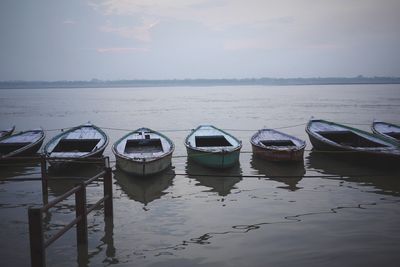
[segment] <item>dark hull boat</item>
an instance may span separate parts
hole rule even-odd
[[[108,143],[108,137],[104,131],[92,124],[88,123],[88,124],[81,125],[70,129],[55,136],[48,142],[44,148],[44,152],[50,163],[54,167],[61,167],[73,163],[80,159],[99,157],[102,155]],[[62,160],[52,159],[53,158],[66,158]]]
[[[253,153],[256,157],[264,159],[270,161],[303,161],[303,157],[304,151],[306,145],[305,141],[299,139],[293,136],[271,129],[261,129],[251,137],[250,141],[252,145],[252,149]]]
[[[374,133],[382,136],[400,144],[400,126],[394,124],[383,122],[374,121],[372,126],[372,130]]]
[[[15,126],[12,127],[4,130],[1,130],[0,133],[0,139],[4,139],[3,138],[11,135],[15,129]]]
[[[231,167],[238,163],[240,152],[242,145],[240,141],[231,135],[211,125],[202,125],[193,130],[187,137],[185,141],[185,145],[187,149],[188,158],[204,166],[219,169],[223,169]]]
[[[315,150],[320,150],[328,152],[334,151],[343,152],[352,152],[350,153],[339,153],[336,155],[345,156],[349,156],[353,158],[357,158],[360,156],[374,158],[400,159],[400,147],[394,142],[378,135],[373,134],[347,126],[323,120],[310,120],[306,127],[306,131]]]
[[[113,145],[112,150],[116,158],[116,163],[119,168],[129,174],[140,176],[147,176],[159,173],[171,166],[172,154],[174,150],[174,143],[167,137],[160,133],[147,128],[140,128],[124,136]]]
[[[29,156],[35,154],[40,148],[42,144],[45,137],[44,131],[41,129],[32,130],[26,131],[9,136],[4,138],[0,140],[0,159],[6,159],[19,156]]]

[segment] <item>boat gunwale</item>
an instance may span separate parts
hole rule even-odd
[[[337,123],[324,120],[320,119],[311,119],[307,124],[305,130],[309,135],[318,140],[336,148],[342,150],[353,150],[359,152],[365,153],[380,154],[388,154],[398,156],[400,156],[400,153],[392,154],[393,151],[399,151],[399,145],[392,141],[378,135],[348,126]],[[371,148],[369,147],[365,148],[361,147],[351,146],[342,145],[338,143],[326,138],[311,130],[311,125],[316,122],[321,122],[330,125],[341,127],[350,131],[354,132],[358,135],[371,137],[371,139],[367,138],[368,140],[373,141],[377,139],[384,143],[384,145],[388,145],[390,146],[382,147]]]
[[[86,124],[79,125],[71,128],[64,132],[59,133],[47,142],[43,149],[44,152],[47,157],[51,158],[50,155],[54,152],[49,152],[47,151],[50,144],[57,140],[59,138],[82,127],[91,127],[98,131],[104,138],[104,144],[96,150],[94,151],[88,152],[87,154],[71,157],[71,159],[81,158],[85,158],[90,157],[97,154],[100,151],[104,151],[104,150],[107,146],[109,142],[109,138],[107,134],[99,127],[93,124]]]
[[[382,137],[383,138],[387,139],[388,141],[395,142],[399,144],[400,144],[400,140],[397,139],[380,131],[377,130],[375,126],[378,124],[382,124],[387,125],[391,127],[394,127],[399,129],[399,134],[400,132],[400,126],[392,123],[388,123],[383,121],[373,121],[372,126],[371,124],[371,129],[373,133]]]
[[[234,152],[241,149],[242,147],[242,141],[230,134],[223,130],[216,127],[212,125],[199,125],[199,126],[192,130],[192,132],[185,138],[185,142],[184,143],[186,147],[187,148],[198,152],[214,154],[224,154]],[[224,134],[229,136],[235,140],[238,144],[238,145],[230,149],[221,149],[221,151],[212,151],[202,148],[195,147],[190,145],[188,141],[188,139],[200,128],[206,126],[211,127],[218,131],[222,132]]]
[[[3,139],[2,137],[1,141],[5,140],[5,139],[20,135],[29,132],[40,132],[41,136],[36,142],[33,142],[28,145],[25,146],[11,152],[7,154],[0,156],[0,159],[3,159],[11,157],[11,158],[14,156],[24,152],[25,151],[44,141],[46,135],[45,134],[44,130],[40,127],[39,129],[28,130],[16,133],[17,134],[7,136]],[[38,151],[40,149],[39,147]]]
[[[4,136],[0,137],[0,141],[1,140],[7,137],[11,136],[15,129],[15,125],[13,125],[13,126],[7,129],[0,131],[1,132],[5,132],[6,134]]]
[[[173,141],[169,138],[163,134],[157,131],[145,127],[141,127],[124,135],[114,143],[112,147],[112,151],[114,155],[132,162],[139,163],[146,163],[155,162],[159,160],[161,160],[173,153],[175,149],[175,145]],[[138,158],[140,159],[129,157],[117,151],[116,147],[125,139],[130,135],[134,133],[139,132],[140,129],[151,131],[149,132],[155,133],[164,138],[171,146],[169,150],[160,156],[153,158],[142,160],[145,158]]]
[[[250,139],[250,143],[254,146],[261,149],[265,150],[278,151],[299,151],[304,150],[306,146],[306,142],[303,140],[294,136],[288,134],[272,129],[266,128],[265,128],[258,130]],[[295,145],[295,147],[289,148],[291,147],[285,146],[281,147],[273,146],[268,146],[268,147],[257,144],[254,140],[257,135],[264,130],[272,131],[285,136],[289,137],[290,139],[294,139],[301,142],[303,144],[300,146]],[[275,149],[277,148],[283,148],[281,149]]]

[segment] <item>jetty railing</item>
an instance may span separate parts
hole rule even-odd
[[[46,161],[49,159],[42,155],[41,157],[30,158],[35,160],[40,160],[41,164],[42,182],[42,189],[44,204],[41,208],[28,208],[29,230],[30,244],[31,262],[31,266],[36,267],[42,267],[46,266],[46,248],[74,226],[76,224],[76,233],[78,252],[82,246],[87,253],[88,240],[87,223],[87,216],[90,212],[99,207],[104,202],[104,217],[112,219],[113,215],[112,184],[112,170],[109,165],[109,157],[103,158],[105,165],[104,170],[87,180],[81,182],[71,189],[60,196],[49,202],[47,197],[48,193],[48,187],[47,166]],[[75,196],[75,219],[70,222],[46,241],[44,237],[43,215],[59,203],[73,195]],[[103,197],[88,208],[86,201],[86,187],[93,182],[97,181],[103,176]],[[68,160],[61,158],[57,158],[57,160]]]

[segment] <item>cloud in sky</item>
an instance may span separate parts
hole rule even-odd
[[[207,27],[211,30],[229,33],[230,37],[225,40],[225,48],[234,50],[240,47],[244,49],[260,48],[261,44],[265,44],[264,48],[268,48],[272,38],[282,43],[294,43],[308,47],[315,46],[334,46],[340,42],[348,42],[367,35],[375,34],[371,30],[393,33],[397,28],[396,22],[400,21],[397,12],[400,8],[400,1],[388,0],[383,2],[375,0],[336,0],[326,1],[304,0],[245,0],[171,0],[167,1],[145,0],[103,0],[94,2],[97,10],[108,16],[139,16],[145,19],[149,17],[161,20],[177,20],[183,23],[187,21],[199,23]],[[236,27],[248,30],[248,32],[254,32],[253,36],[243,36],[235,32]],[[123,28],[118,30],[125,35],[133,35],[136,30]],[[148,31],[145,27],[141,28],[142,39],[149,39]]]
[[[63,24],[70,24],[71,25],[76,24],[76,21],[71,19],[67,19],[63,21]]]
[[[100,53],[124,53],[141,52],[147,52],[148,50],[147,48],[129,47],[111,47],[107,48],[97,48],[96,51]]]
[[[21,79],[89,79],[96,77],[103,79],[148,79],[248,77],[351,76],[360,74],[373,76],[378,75],[400,76],[400,31],[399,0],[331,0],[327,1],[307,0],[86,0],[55,1],[43,0],[38,4],[34,1],[8,1],[0,1],[0,33],[2,37],[0,53],[0,80]]]
[[[101,31],[110,33],[114,33],[125,38],[129,38],[142,42],[150,42],[151,40],[151,30],[160,22],[156,20],[147,19],[143,19],[141,25],[139,25],[131,27],[125,26],[119,27],[111,26],[111,24],[109,21],[106,26],[101,26],[100,29]]]

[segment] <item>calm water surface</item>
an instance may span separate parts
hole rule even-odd
[[[334,159],[328,155],[306,151],[304,164],[290,166],[268,163],[251,158],[249,138],[260,127],[282,128],[286,132],[307,140],[307,150],[312,149],[304,130],[305,124],[311,116],[346,123],[368,131],[373,118],[400,123],[400,85],[344,85],[336,86],[225,87],[76,89],[0,90],[0,127],[5,128],[15,124],[18,131],[42,126],[47,131],[47,140],[58,132],[53,130],[77,125],[89,121],[104,128],[110,137],[111,144],[127,132],[123,129],[135,129],[143,126],[163,131],[176,143],[172,169],[165,174],[147,179],[133,178],[117,170],[114,173],[114,222],[104,221],[102,208],[89,215],[89,253],[78,258],[74,228],[47,249],[47,266],[281,266],[398,266],[400,259],[400,169],[395,166],[381,167]],[[2,266],[29,266],[29,249],[27,208],[41,206],[41,183],[36,181],[9,181],[4,179],[38,177],[41,169],[35,164],[20,164],[9,167],[0,165],[0,255]],[[190,129],[205,123],[226,129],[244,142],[239,165],[225,172],[211,171],[187,162],[183,141]],[[50,236],[74,217],[74,199],[70,199],[50,211],[45,218],[46,236]],[[50,199],[60,195],[75,184],[72,182],[52,181],[49,185]],[[102,194],[102,184],[93,184],[88,189],[88,203],[95,203]],[[97,170],[88,169],[74,173],[80,176],[89,175]],[[105,153],[114,161],[110,144]],[[194,174],[210,174],[216,176],[202,177]],[[220,177],[225,173],[235,177]],[[277,179],[270,176],[289,176]]]

